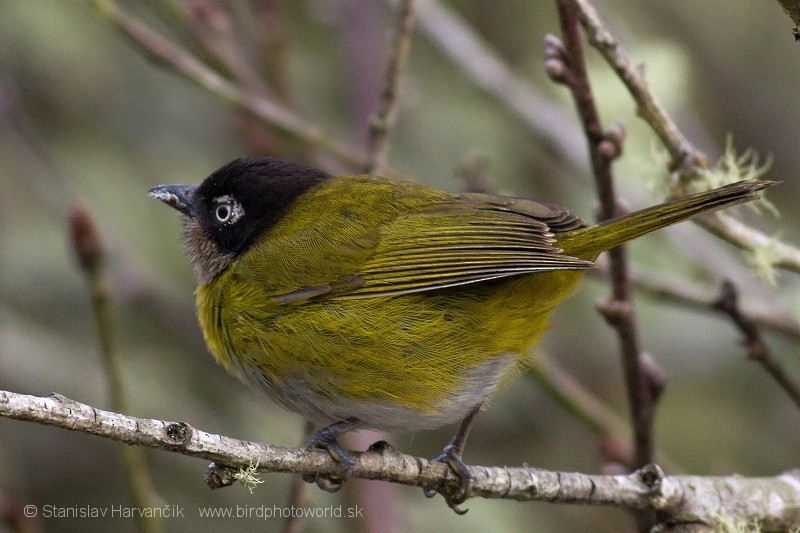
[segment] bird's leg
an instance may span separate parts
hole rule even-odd
[[[444,448],[441,454],[434,458],[433,461],[446,463],[460,480],[460,488],[454,492],[442,493],[449,507],[458,514],[464,514],[468,511],[456,507],[465,501],[472,487],[473,477],[469,467],[463,462],[462,457],[466,441],[476,416],[482,407],[482,403],[474,407],[463,420],[456,434]],[[435,489],[424,488],[424,494],[429,498],[435,496],[439,490]]]
[[[351,475],[354,467],[354,461],[350,453],[343,448],[337,441],[337,437],[344,433],[361,427],[363,423],[355,418],[348,418],[347,420],[336,422],[317,431],[306,446],[307,449],[320,448],[325,449],[341,467],[341,472],[340,476],[322,477],[318,475],[308,474],[302,476],[305,482],[314,482],[322,489],[328,492],[337,492]]]

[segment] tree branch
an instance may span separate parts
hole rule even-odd
[[[292,508],[301,508],[306,507],[309,497],[310,484],[305,482],[301,476],[295,474],[290,485],[287,507]],[[284,524],[283,533],[302,533],[305,520],[305,518],[301,513],[290,515]],[[303,442],[308,442],[315,430],[314,424],[310,421],[306,420],[304,425],[303,434]]]
[[[784,531],[800,523],[795,511],[800,505],[800,471],[791,471],[775,477],[754,478],[728,477],[665,476],[659,467],[651,465],[629,475],[590,475],[525,468],[472,466],[475,482],[470,496],[508,500],[617,506],[632,509],[654,509],[671,524],[705,524],[712,526],[720,515],[735,516],[747,520],[759,519],[767,531]],[[218,464],[245,467],[257,464],[259,471],[307,474],[336,474],[340,466],[323,449],[297,449],[256,443],[204,432],[185,423],[137,418],[95,408],[56,394],[42,398],[0,390],[0,416],[48,425],[99,436],[131,445],[155,448],[212,461]],[[353,452],[355,466],[352,477],[382,480],[413,486],[425,487],[458,484],[458,480],[445,464],[401,454],[387,445],[380,445],[363,452]]]
[[[630,440],[627,422],[553,360],[539,349],[527,362],[525,374],[550,396],[568,413],[577,419],[598,438],[601,456],[606,463],[620,465],[629,471],[633,469],[634,453]],[[674,472],[682,470],[665,452],[655,449],[655,459],[666,469]]]
[[[653,276],[645,272],[631,270],[631,278],[635,288],[652,298],[675,305],[687,310],[707,312],[720,312],[712,306],[718,296],[714,290],[691,283],[686,280],[672,280]],[[795,341],[800,340],[800,322],[788,314],[772,310],[766,305],[753,302],[746,302],[741,305],[740,311],[759,327],[777,333]],[[587,272],[587,276],[601,278],[608,276],[608,263],[601,257],[595,264],[595,268]]]
[[[567,4],[575,11],[587,35],[588,40],[602,55],[632,95],[638,107],[637,112],[651,127],[668,151],[672,159],[672,169],[707,165],[707,157],[687,140],[651,90],[641,71],[634,67],[623,47],[606,27],[596,11],[588,0],[565,0]]]

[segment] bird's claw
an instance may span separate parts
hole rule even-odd
[[[452,444],[448,444],[444,449],[442,453],[433,459],[434,462],[439,462],[447,464],[451,470],[459,479],[459,485],[455,487],[451,484],[442,484],[436,488],[423,488],[424,495],[429,498],[433,497],[438,493],[444,497],[448,507],[461,516],[469,510],[457,507],[461,504],[468,498],[471,492],[473,483],[473,476],[469,468],[463,461],[460,454]]]
[[[340,491],[343,485],[352,475],[355,465],[352,455],[339,444],[334,434],[326,428],[315,434],[306,446],[308,450],[319,448],[326,450],[329,454],[340,467],[340,473],[332,475],[306,474],[303,475],[303,480],[309,483],[315,483],[320,489],[332,493]]]

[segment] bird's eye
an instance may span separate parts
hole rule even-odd
[[[228,225],[236,223],[244,214],[243,206],[234,198],[228,195],[225,195],[214,198],[212,201],[213,213],[218,223]]]
[[[233,212],[230,205],[226,203],[224,203],[217,206],[215,210],[215,214],[216,218],[220,223],[224,223],[229,221]]]

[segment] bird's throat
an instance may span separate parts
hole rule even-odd
[[[195,218],[184,216],[183,241],[186,254],[189,259],[196,274],[200,285],[207,284],[225,270],[234,257],[233,253],[221,252],[217,244],[212,240],[207,238],[201,225]]]

